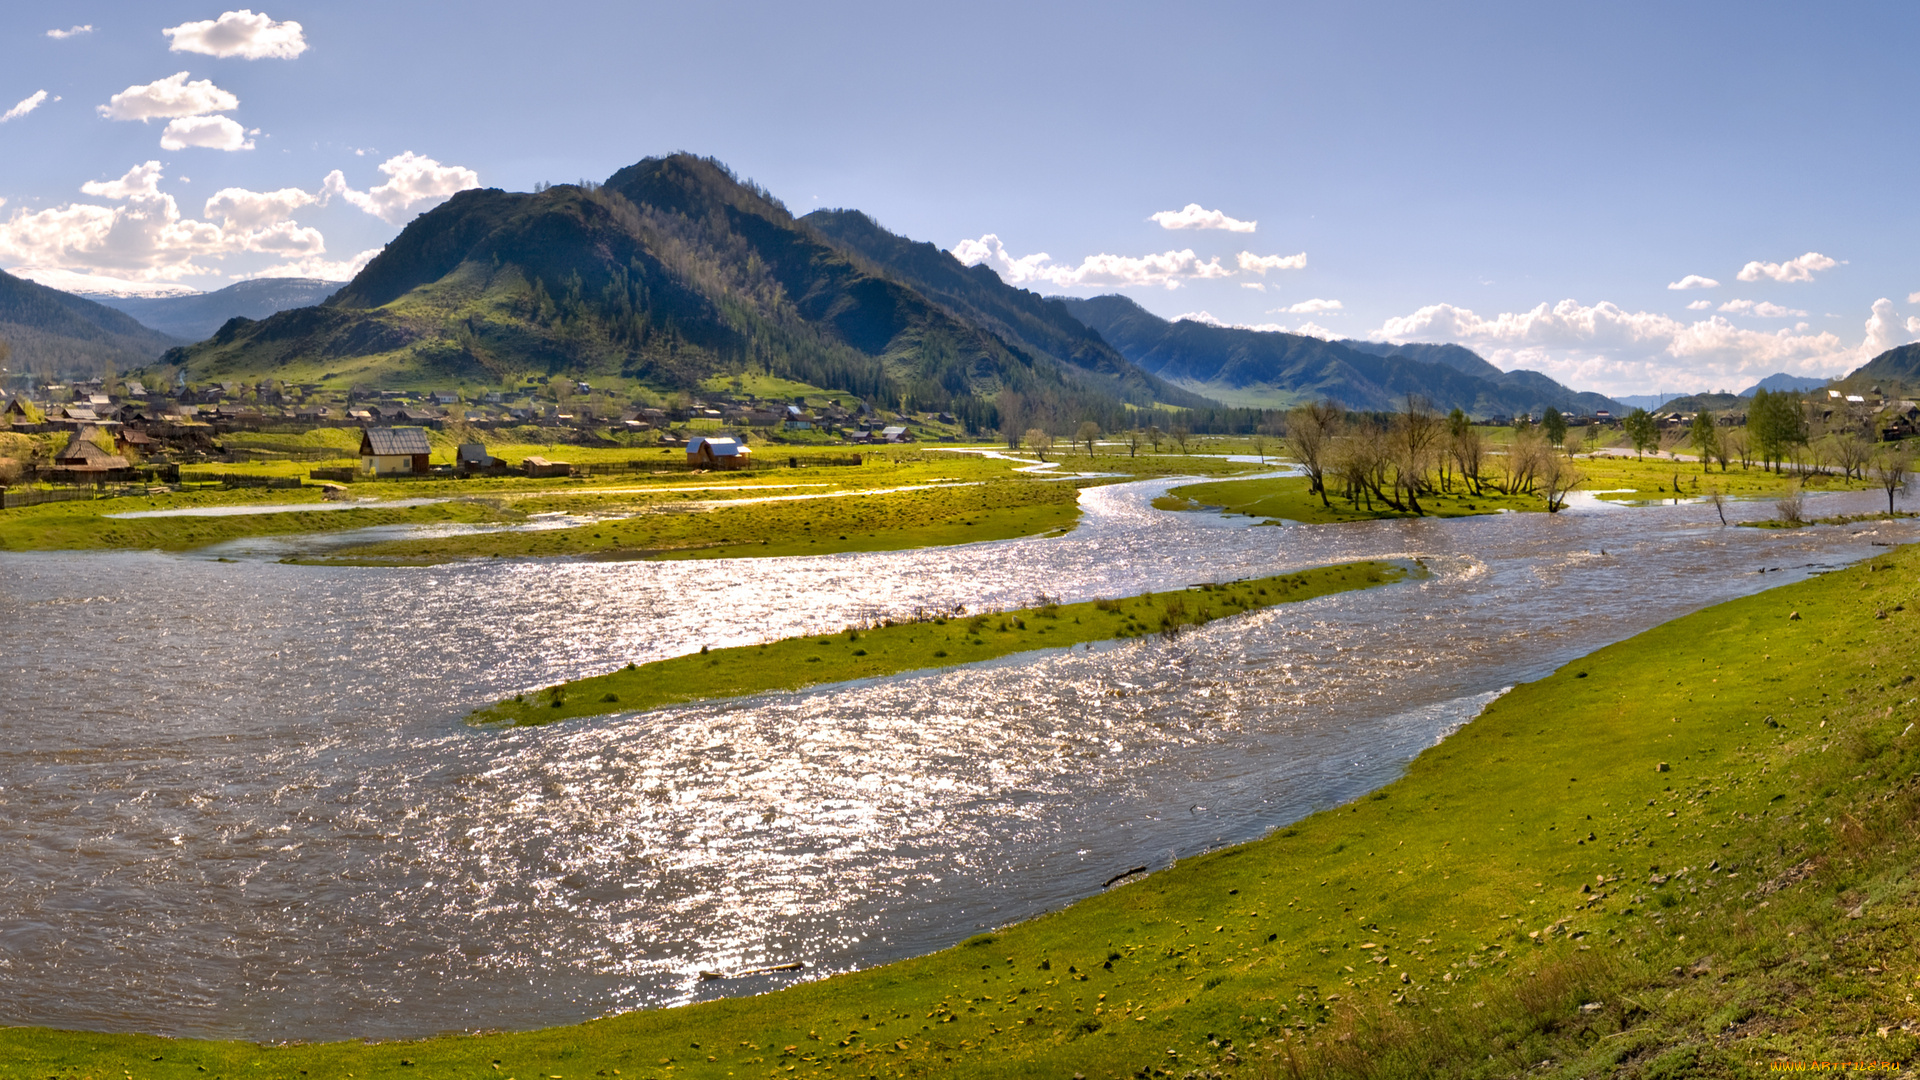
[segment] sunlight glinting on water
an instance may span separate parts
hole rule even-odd
[[[0,1022],[266,1038],[400,1037],[448,1029],[535,1026],[773,986],[929,950],[1088,894],[1114,873],[1244,839],[1377,786],[1511,683],[1705,604],[1801,577],[1913,536],[1904,523],[1782,532],[1723,528],[1699,505],[1279,529],[1148,506],[1169,480],[1088,490],[1084,525],[1065,538],[806,559],[644,563],[500,563],[379,571],[139,554],[0,556],[11,584],[0,605]],[[483,701],[624,664],[932,609],[1013,607],[1042,591],[1073,600],[1179,587],[1363,557],[1420,558],[1431,578],[1227,619],[1175,638],[1051,652],[959,669],[505,732],[469,730],[460,717]],[[794,960],[809,969],[733,980],[698,977]],[[1873,508],[1870,496],[1816,496],[1819,513]]]

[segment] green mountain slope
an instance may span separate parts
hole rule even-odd
[[[969,322],[984,327],[1027,357],[1046,357],[1100,379],[1114,394],[1139,405],[1152,401],[1194,408],[1204,408],[1214,403],[1146,374],[1072,314],[1056,299],[1005,284],[988,266],[966,267],[946,251],[929,242],[916,242],[884,229],[861,211],[838,209],[813,212],[801,220],[844,249],[853,251]]]
[[[6,366],[13,371],[49,376],[90,376],[133,368],[151,362],[182,339],[151,330],[129,316],[93,301],[0,272],[0,338],[11,346],[11,357]]]
[[[212,335],[227,321],[237,315],[259,320],[280,311],[319,304],[342,287],[343,282],[301,278],[265,278],[246,281],[212,292],[192,295],[163,297],[87,296],[92,300],[126,314],[153,330],[187,341],[199,341]]]
[[[1085,366],[1010,344],[991,328],[931,299],[869,260],[792,217],[776,199],[712,161],[678,154],[622,168],[603,185],[557,186],[530,193],[466,191],[412,222],[363,272],[322,305],[224,325],[211,339],[167,356],[193,380],[257,375],[400,386],[461,382],[502,383],[532,374],[619,375],[662,387],[692,387],[713,374],[753,370],[854,393],[893,408],[950,409],[978,429],[997,425],[996,395],[1008,390],[1066,416],[1092,418],[1112,427],[1128,404],[1149,404],[1163,386],[1115,355]]]
[[[1882,353],[1838,381],[1846,384],[1850,390],[1875,383],[1894,385],[1904,388],[1920,385],[1920,341],[1891,349]]]
[[[1618,404],[1600,395],[1573,391],[1536,371],[1501,372],[1469,350],[1453,345],[1396,346],[1373,343],[1327,341],[1302,335],[1227,328],[1190,321],[1168,322],[1122,296],[1064,300],[1066,308],[1144,370],[1195,392],[1237,405],[1284,407],[1305,399],[1332,398],[1354,409],[1381,410],[1403,407],[1408,394],[1423,396],[1442,411],[1458,407],[1475,416],[1543,411],[1550,406],[1566,411],[1621,410]]]

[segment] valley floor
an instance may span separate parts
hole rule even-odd
[[[1912,871],[1920,817],[1913,620],[1920,617],[1920,551],[1909,546],[1834,573],[1706,609],[1599,651],[1507,694],[1380,790],[1265,837],[1135,878],[1053,914],[975,937],[937,954],[746,998],[622,1015],[571,1027],[387,1043],[272,1046],[19,1029],[0,1029],[0,1077],[496,1077],[1083,1076],[1737,1076],[1789,1062],[1909,1062],[1920,1049],[1919,965],[1920,883]]]

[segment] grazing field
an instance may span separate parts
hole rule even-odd
[[[1386,563],[1360,562],[1232,583],[1208,584],[1186,590],[1064,605],[1049,601],[1007,612],[933,613],[919,620],[849,628],[837,635],[785,639],[760,645],[711,650],[641,665],[516,696],[471,714],[471,723],[537,725],[563,719],[815,685],[981,661],[1027,651],[1160,634],[1267,607],[1400,580],[1406,571]]]
[[[1920,615],[1920,553],[1905,547],[1849,569],[1706,609],[1600,651],[1509,693],[1379,791],[1251,842],[1183,861],[1043,917],[977,936],[930,956],[822,979],[768,995],[616,1016],[570,1027],[395,1043],[270,1046],[20,1029],[0,1030],[0,1076],[451,1078],[849,1076],[1317,1076],[1731,1076],[1766,1070],[1772,1061],[1911,1061],[1920,1050],[1920,1009],[1908,1000],[1920,975],[1920,883],[1912,869],[1920,822],[1914,622]]]

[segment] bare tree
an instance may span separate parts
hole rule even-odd
[[[1499,486],[1507,494],[1530,494],[1534,491],[1544,458],[1550,458],[1554,455],[1537,429],[1529,428],[1518,433],[1502,459],[1504,478]]]
[[[1129,457],[1135,457],[1143,439],[1143,433],[1138,427],[1132,427],[1125,433],[1125,441],[1129,451]]]
[[[1154,454],[1159,452],[1160,441],[1164,434],[1156,425],[1150,425],[1146,432]]]
[[[1723,527],[1728,525],[1725,515],[1725,496],[1717,485],[1710,485],[1705,499],[1715,508]]]
[[[1798,480],[1791,483],[1788,493],[1776,501],[1776,518],[1788,526],[1798,526],[1804,524],[1804,496]]]
[[[1026,418],[1025,404],[1020,395],[1010,389],[1000,391],[994,400],[1000,421],[1000,430],[1009,450],[1018,449],[1021,441],[1022,425]]]
[[[1835,436],[1832,446],[1832,457],[1848,479],[1858,478],[1864,479],[1869,461],[1873,457],[1871,446],[1854,431],[1847,431]]]
[[[1263,465],[1269,441],[1266,435],[1260,432],[1255,432],[1250,438],[1251,446]]]
[[[1077,431],[1075,441],[1085,446],[1090,460],[1094,454],[1094,444],[1101,434],[1100,426],[1092,420],[1086,420],[1080,425]]]
[[[1567,497],[1587,476],[1568,459],[1563,460],[1560,456],[1552,452],[1551,447],[1547,447],[1539,456],[1538,474],[1549,513],[1557,513],[1567,505]]]
[[[1027,448],[1036,454],[1040,460],[1045,461],[1047,452],[1052,448],[1054,441],[1052,436],[1040,428],[1031,428],[1025,433],[1023,441]]]
[[[1288,414],[1286,440],[1289,451],[1309,478],[1310,492],[1321,496],[1324,506],[1330,507],[1324,482],[1328,455],[1344,424],[1344,410],[1335,402],[1330,400],[1296,406]]]
[[[1874,456],[1873,467],[1876,481],[1887,492],[1889,515],[1893,515],[1896,495],[1903,493],[1909,482],[1912,459],[1910,450],[1897,445],[1890,445]]]
[[[1184,424],[1175,424],[1169,434],[1184,456],[1188,452],[1188,442],[1191,436],[1191,430]]]
[[[1483,472],[1487,446],[1484,434],[1456,409],[1456,416],[1449,419],[1447,450],[1472,495],[1478,497],[1484,493]]]
[[[1743,471],[1751,467],[1752,462],[1751,449],[1751,442],[1744,426],[1736,426],[1729,429],[1722,438],[1723,446],[1727,453],[1741,461]]]

